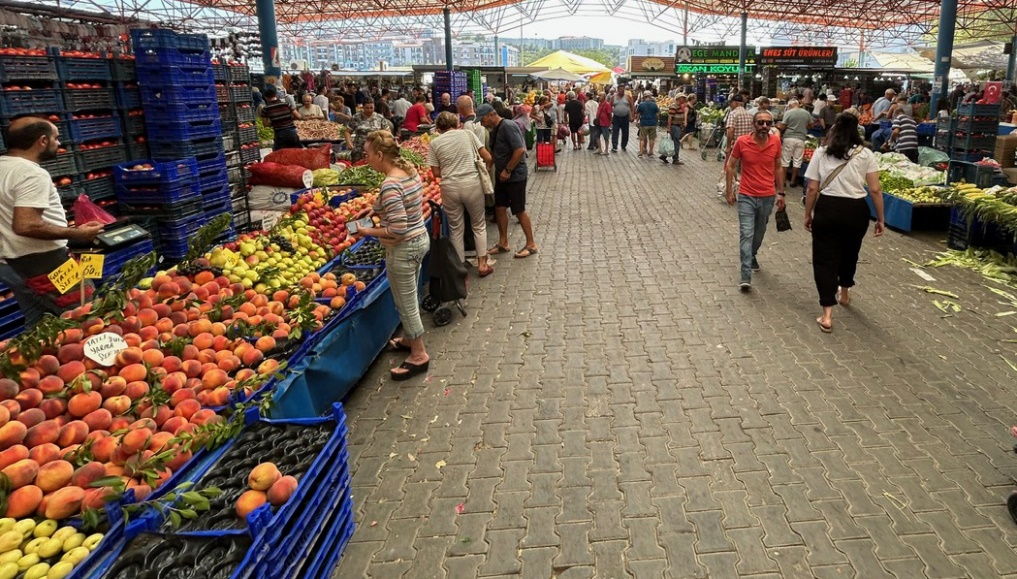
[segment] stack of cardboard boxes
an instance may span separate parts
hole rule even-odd
[[[996,143],[994,157],[1001,165],[1010,182],[1017,185],[1017,130],[1013,133],[1005,136],[1002,135],[997,138]]]

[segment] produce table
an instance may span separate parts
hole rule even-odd
[[[893,229],[905,232],[910,232],[914,229],[946,230],[950,220],[951,204],[943,203],[913,203],[888,194],[883,194],[885,224]],[[870,209],[871,218],[876,219],[875,208],[870,196],[866,196],[866,201]]]

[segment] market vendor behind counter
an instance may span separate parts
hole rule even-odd
[[[67,240],[90,243],[102,230],[102,223],[90,222],[77,227],[69,227],[59,194],[49,174],[39,163],[55,159],[60,144],[57,126],[48,121],[32,117],[25,117],[12,122],[4,138],[9,150],[0,160],[0,255],[7,264],[0,267],[0,280],[12,288],[29,327],[40,321],[45,313],[59,314],[79,304],[81,300],[80,287],[62,293],[58,291],[48,276],[70,259]],[[92,286],[85,284],[86,299],[91,295]]]

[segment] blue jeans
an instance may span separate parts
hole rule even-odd
[[[612,122],[613,130],[611,134],[611,140],[612,150],[616,150],[618,146],[619,135],[621,138],[621,145],[622,149],[626,149],[629,140],[630,116],[620,117],[615,115]]]
[[[670,137],[674,144],[674,150],[673,159],[676,163],[678,161],[681,147],[681,140],[684,134],[683,129],[677,126],[672,126],[669,133]]]
[[[750,282],[752,266],[757,253],[761,246],[768,222],[776,200],[776,195],[767,197],[755,197],[747,195],[739,194],[737,201],[740,231],[739,239],[740,243],[741,282]]]

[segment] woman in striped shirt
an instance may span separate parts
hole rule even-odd
[[[403,327],[404,337],[389,341],[393,349],[410,352],[408,358],[398,367],[391,370],[392,380],[404,380],[428,370],[429,360],[423,341],[424,330],[419,311],[419,298],[417,294],[422,261],[429,250],[430,242],[422,211],[423,189],[421,180],[412,164],[401,158],[399,147],[390,131],[378,130],[365,137],[364,158],[372,168],[386,175],[374,204],[372,213],[380,218],[380,227],[361,229],[364,235],[377,237],[386,248],[386,273]]]

